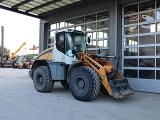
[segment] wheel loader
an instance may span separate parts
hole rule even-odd
[[[134,92],[129,85],[127,79],[123,78],[118,69],[118,61],[119,57],[117,56],[105,56],[101,54],[93,53],[87,53],[87,44],[90,43],[90,39],[85,32],[81,31],[68,29],[63,29],[65,30],[60,30],[55,32],[55,37],[53,38],[54,46],[47,49],[38,55],[32,66],[29,71],[29,76],[33,79],[33,83],[36,90],[43,93],[50,92],[53,88],[55,82],[61,82],[63,87],[69,89],[74,98],[81,101],[90,101],[94,99],[98,94],[100,90],[103,94],[107,94],[115,98],[123,98],[123,97],[134,93]],[[117,63],[117,64],[113,65],[111,61],[108,59],[113,58]]]

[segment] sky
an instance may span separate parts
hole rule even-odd
[[[5,48],[10,49],[10,53],[14,53],[24,42],[26,43],[24,47],[16,54],[18,55],[22,55],[36,53],[36,54],[39,53],[39,49],[33,51],[28,49],[33,47],[33,45],[38,46],[39,44],[39,26],[40,20],[36,18],[31,17],[17,13],[9,11],[2,9],[0,9],[0,47],[1,45],[1,26],[4,26],[4,47],[7,47]]]

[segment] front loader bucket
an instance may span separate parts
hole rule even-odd
[[[129,87],[128,80],[126,79],[117,79],[115,80],[110,80],[109,83],[110,87],[112,91],[112,96],[115,98],[123,98],[124,96],[133,94],[134,92],[130,86]]]

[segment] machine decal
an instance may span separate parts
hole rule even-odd
[[[102,80],[105,79],[105,75],[101,75],[101,78]]]

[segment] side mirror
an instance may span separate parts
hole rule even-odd
[[[102,49],[99,48],[98,50],[98,54],[101,54],[102,50]]]
[[[89,44],[90,42],[90,37],[86,37],[88,38],[87,41]]]

